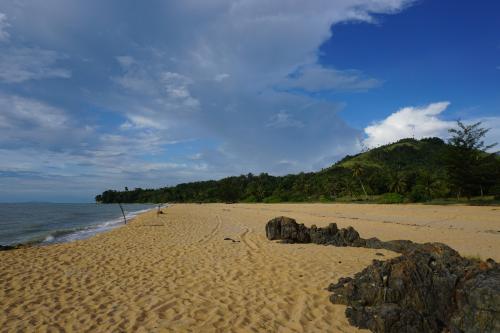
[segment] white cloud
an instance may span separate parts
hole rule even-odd
[[[331,36],[331,25],[356,20],[372,22],[374,13],[394,13],[404,8],[410,0],[274,0],[163,1],[134,8],[134,15],[130,15],[130,8],[116,2],[48,0],[25,2],[22,7],[7,1],[1,11],[16,19],[9,28],[10,40],[18,42],[22,36],[22,44],[11,45],[0,53],[0,81],[19,84],[14,89],[29,81],[47,78],[68,78],[72,74],[64,68],[70,63],[81,76],[68,82],[68,90],[80,105],[89,105],[118,113],[104,126],[98,127],[99,133],[77,133],[84,113],[78,108],[65,110],[66,120],[57,130],[35,130],[26,141],[29,130],[11,114],[5,115],[6,123],[18,122],[9,131],[19,140],[15,144],[33,147],[38,139],[42,146],[32,151],[43,153],[53,148],[65,152],[50,155],[51,171],[66,175],[71,172],[75,182],[84,179],[84,174],[100,175],[87,182],[91,192],[96,193],[104,186],[118,187],[125,182],[129,186],[155,186],[182,181],[212,178],[243,172],[268,172],[279,174],[323,167],[334,161],[344,152],[356,147],[359,131],[348,126],[338,115],[342,104],[276,91],[282,85],[308,91],[343,90],[357,91],[371,88],[380,83],[358,71],[323,68],[318,64],[318,47]],[[165,144],[196,138],[208,146],[185,151],[172,157]],[[28,171],[49,174],[49,167],[37,166],[34,158],[34,167]],[[28,82],[42,91],[39,95],[50,96],[40,82]],[[61,193],[68,184],[62,181],[52,187]],[[76,55],[93,60],[91,63],[77,62]],[[151,162],[147,174],[140,168]],[[291,79],[288,74],[296,72],[302,74]],[[60,54],[72,55],[65,60]],[[77,139],[68,128],[75,130]],[[114,84],[107,85],[109,77]],[[71,99],[65,95],[64,103]]]
[[[367,136],[362,143],[368,147],[374,147],[394,142],[400,139],[413,137],[417,139],[428,137],[438,137],[445,139],[449,137],[448,129],[456,127],[456,121],[451,121],[440,118],[441,114],[448,108],[451,102],[439,102],[420,107],[406,107],[399,110],[389,116],[385,119],[374,123],[364,129],[364,131]],[[470,117],[462,120],[465,124],[482,123],[482,127],[490,129],[486,136],[486,143],[500,142],[500,117]]]
[[[36,48],[16,47],[10,47],[1,51],[0,58],[0,80],[9,83],[21,83],[30,80],[36,80],[50,78],[64,78],[66,79],[71,77],[71,71],[63,68],[54,66],[58,60],[66,58],[54,51]]]
[[[5,42],[9,40],[10,36],[10,35],[6,30],[10,25],[7,21],[7,17],[5,14],[0,12],[0,42]]]
[[[67,78],[71,77],[71,72],[63,68],[54,66],[57,61],[67,58],[54,51],[42,49],[37,47],[29,47],[12,45],[10,42],[10,33],[5,30],[11,26],[7,19],[7,15],[0,12],[0,41],[5,43],[0,51],[0,82],[11,83],[20,83],[31,80],[36,80],[48,78]]]
[[[448,102],[439,102],[420,107],[406,107],[399,110],[389,116],[385,119],[374,123],[363,130],[368,137],[364,140],[364,144],[369,147],[375,147],[393,142],[403,138],[413,137],[417,139],[425,137],[445,137],[448,129],[454,126],[454,122],[442,120],[438,117],[442,112],[446,110],[450,103]]]
[[[0,128],[15,130],[21,130],[25,128],[29,128],[29,130],[38,130],[42,129],[53,130],[62,128],[66,126],[67,120],[66,114],[62,110],[50,106],[37,100],[25,98],[13,95],[0,94]]]
[[[297,120],[293,119],[291,115],[285,111],[282,110],[271,117],[269,121],[266,125],[266,126],[276,128],[288,128],[290,127],[301,128],[305,125],[303,123]]]
[[[160,78],[165,87],[168,97],[182,101],[183,105],[186,106],[196,107],[198,105],[198,101],[192,98],[188,88],[193,82],[191,79],[185,76],[178,73],[169,72],[165,72],[161,74]]]
[[[125,69],[127,69],[132,65],[135,63],[135,59],[131,56],[127,56],[125,55],[123,56],[117,56],[116,59],[121,66]]]
[[[332,90],[363,91],[379,86],[382,83],[378,80],[373,78],[366,78],[360,71],[354,70],[339,70],[322,67],[316,64],[314,65],[305,66],[300,68],[289,77],[278,87],[283,88],[296,88],[311,92],[328,91]]]
[[[111,79],[124,88],[134,92],[132,104],[127,102],[123,107],[126,111],[125,115],[131,123],[142,128],[149,127],[158,129],[165,128],[164,124],[173,122],[169,119],[173,116],[178,117],[179,113],[197,110],[200,106],[200,102],[192,96],[189,88],[194,83],[192,79],[182,74],[170,71],[159,70],[153,66],[139,62],[128,57],[118,57],[118,62],[122,65],[124,72],[121,76],[116,76]],[[147,102],[142,101],[145,96],[147,98]]]
[[[222,73],[215,75],[214,80],[218,82],[220,82],[230,77],[230,75],[226,73]]]
[[[130,114],[126,117],[130,120],[121,125],[122,129],[128,129],[133,127],[138,128],[145,128],[158,129],[158,130],[167,128],[166,124],[165,124],[160,121],[154,121],[154,119],[136,114]]]

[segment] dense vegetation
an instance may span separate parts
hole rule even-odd
[[[484,152],[488,147],[480,140],[486,132],[476,124],[467,126],[458,122],[458,128],[450,131],[453,135],[447,144],[439,138],[428,138],[420,140],[405,139],[352,156],[347,156],[332,166],[318,172],[304,173],[282,176],[272,176],[265,173],[258,175],[249,174],[221,179],[180,184],[176,186],[153,189],[139,189],[120,191],[108,190],[97,196],[95,200],[102,203],[136,202],[288,202],[374,200],[387,203],[410,202],[425,202],[436,198],[463,197],[469,199],[474,196],[500,196],[500,160],[498,155]]]

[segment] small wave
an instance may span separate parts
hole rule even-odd
[[[65,243],[89,238],[99,233],[111,230],[120,226],[124,224],[123,217],[106,221],[102,223],[85,227],[79,229],[67,230],[61,230],[55,231],[48,235],[41,243],[44,244]],[[126,213],[125,216],[128,221],[134,218],[138,215],[147,212],[151,210],[156,209],[156,207],[135,211]]]
[[[48,243],[54,241],[55,237],[53,235],[50,235],[46,236],[46,237],[43,242],[47,242]]]

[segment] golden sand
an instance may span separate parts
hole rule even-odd
[[[297,332],[356,332],[361,331],[350,326],[344,315],[345,306],[329,304],[326,286],[340,277],[352,275],[369,265],[373,259],[390,258],[398,255],[388,251],[357,248],[341,248],[308,244],[280,244],[266,240],[264,226],[269,219],[281,215],[290,216],[307,225],[315,224],[321,226],[334,221],[341,227],[352,225],[364,238],[377,237],[383,240],[408,239],[419,242],[439,241],[450,245],[462,254],[500,260],[500,209],[495,207],[431,206],[412,205],[296,204],[269,205],[239,204],[182,205],[176,204],[162,210],[166,213],[157,217],[155,212],[146,213],[125,226],[89,239],[70,243],[0,252],[0,332]],[[384,257],[376,256],[377,251],[383,253]]]

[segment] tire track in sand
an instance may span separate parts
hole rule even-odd
[[[210,240],[216,236],[216,235],[220,230],[221,229],[222,221],[219,215],[216,215],[217,224],[216,222],[216,224],[209,233],[204,236],[199,240],[198,239],[198,243],[202,243],[210,241]]]
[[[253,241],[249,239],[248,234],[248,233],[253,231],[254,230],[246,227],[245,227],[246,229],[240,236],[241,239],[244,244],[253,251],[255,251],[259,250],[259,248]]]

